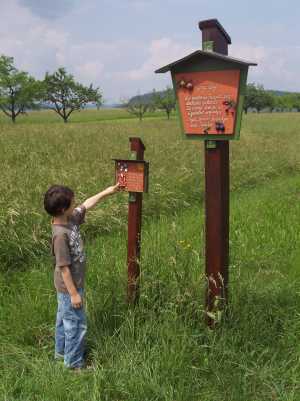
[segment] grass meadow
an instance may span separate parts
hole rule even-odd
[[[167,120],[164,115],[152,116],[140,122],[116,110],[78,112],[67,125],[49,112],[34,112],[13,125],[2,117],[0,121],[0,193],[0,401],[300,401],[300,166],[300,113],[252,114],[244,116],[240,141],[231,142],[230,293],[228,309],[223,321],[212,332],[203,322],[204,272],[204,188],[203,143],[182,140],[177,118]],[[150,193],[144,196],[141,267],[141,297],[139,306],[133,309],[126,305],[127,194],[120,193],[106,200],[88,215],[82,230],[88,257],[88,273],[85,298],[88,317],[88,359],[94,370],[76,375],[53,360],[53,341],[56,300],[52,282],[53,269],[49,253],[50,220],[43,210],[43,194],[51,184],[62,183],[74,189],[78,203],[113,183],[113,157],[126,158],[129,154],[129,140],[130,136],[140,136],[146,146],[145,159],[150,162]]]

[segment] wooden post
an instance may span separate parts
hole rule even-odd
[[[208,312],[212,312],[221,307],[217,304],[219,299],[222,303],[227,302],[228,292],[228,275],[229,253],[229,141],[205,141],[205,196],[206,218],[206,273],[207,281],[206,308]],[[231,39],[217,19],[200,21],[199,26],[202,32],[202,44],[203,50],[209,50],[226,55],[228,54],[228,44],[231,44]],[[212,326],[215,320],[207,315],[207,323]]]
[[[139,298],[139,281],[140,269],[139,265],[140,253],[141,228],[142,216],[142,205],[143,193],[129,193],[128,223],[128,254],[127,258],[128,274],[128,282],[127,295],[128,303],[133,305],[137,303]],[[130,139],[131,159],[144,160],[144,153],[145,147],[141,139],[136,137]]]

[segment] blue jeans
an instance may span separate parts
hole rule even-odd
[[[72,307],[70,294],[58,292],[57,294],[58,304],[55,335],[55,358],[64,358],[64,363],[67,367],[72,368],[82,367],[84,363],[85,333],[86,335],[87,328],[85,311],[83,305],[79,310]],[[79,294],[83,297],[83,289],[78,289]]]

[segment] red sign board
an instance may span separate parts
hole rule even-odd
[[[121,188],[125,191],[132,192],[147,192],[148,188],[148,163],[143,161],[123,160],[115,160],[116,164],[116,183],[119,183]]]
[[[221,71],[193,72],[181,73],[174,74],[177,88],[177,96],[185,135],[233,135],[235,126],[239,87],[240,75],[240,70],[223,70]]]

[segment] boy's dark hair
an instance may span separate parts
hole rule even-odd
[[[59,185],[52,185],[47,191],[44,196],[44,207],[47,212],[51,215],[55,217],[61,215],[63,211],[69,208],[74,197],[74,192],[69,188],[65,186]]]

